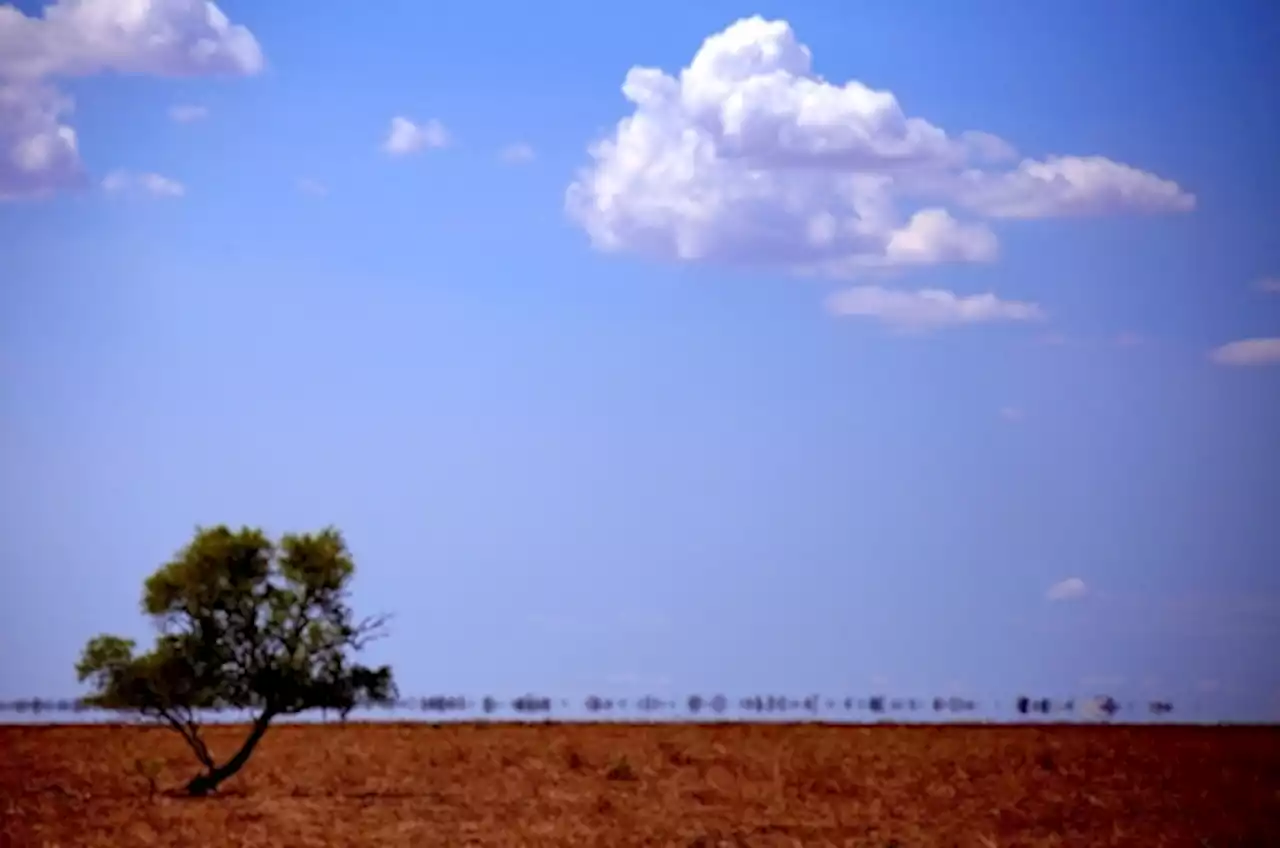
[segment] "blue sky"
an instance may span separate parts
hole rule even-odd
[[[70,694],[78,649],[96,632],[148,633],[137,606],[142,579],[204,524],[253,524],[278,532],[339,525],[359,559],[358,606],[395,614],[394,636],[378,648],[408,692],[867,691],[1005,696],[1019,691],[1205,698],[1224,715],[1280,716],[1280,668],[1264,660],[1280,633],[1280,239],[1280,112],[1274,109],[1280,10],[1266,2],[929,2],[381,4],[219,3],[226,20],[190,0],[155,0],[137,17],[122,0],[0,6],[0,289],[0,553],[9,587],[0,603],[0,697]]]

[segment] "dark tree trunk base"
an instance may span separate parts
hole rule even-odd
[[[211,793],[223,782],[241,770],[266,731],[274,713],[267,710],[254,722],[251,732],[239,751],[226,763],[196,776],[187,784],[186,791],[192,797],[204,797]]]
[[[187,794],[192,797],[205,797],[216,789],[220,779],[215,775],[207,773],[198,775],[189,782],[186,787]]]

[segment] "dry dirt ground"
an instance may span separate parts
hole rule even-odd
[[[196,801],[164,794],[193,773],[192,758],[177,735],[162,729],[112,726],[0,727],[0,846],[415,846],[820,846],[1012,848],[1016,846],[1183,846],[1187,848],[1280,847],[1280,729],[1147,727],[838,727],[815,725],[369,725],[273,727],[249,765],[215,797]],[[215,749],[225,755],[245,729],[227,726],[209,731]],[[160,785],[151,797],[146,772]]]

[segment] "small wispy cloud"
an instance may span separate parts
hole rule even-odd
[[[440,121],[432,119],[420,125],[403,116],[395,116],[391,120],[387,135],[383,145],[384,151],[393,156],[402,156],[430,148],[444,148],[450,143],[450,135],[444,126]]]
[[[189,105],[176,105],[170,108],[169,113],[170,120],[180,123],[189,123],[199,121],[205,119],[209,116],[209,111],[205,106]]]
[[[1022,421],[1026,415],[1022,408],[1015,406],[1004,406],[999,410],[999,414],[1002,419],[1009,422],[1014,423]]]
[[[328,195],[329,191],[327,186],[318,180],[310,178],[299,178],[296,183],[297,189],[304,194],[314,197],[323,197]]]
[[[500,158],[504,163],[511,164],[523,164],[533,161],[536,157],[536,153],[530,145],[523,143],[515,143],[504,148],[500,153]]]
[[[1051,601],[1060,602],[1076,600],[1083,598],[1088,594],[1088,588],[1085,582],[1079,577],[1070,577],[1051,585],[1046,594],[1046,598]]]
[[[185,188],[179,181],[154,173],[134,173],[121,169],[109,173],[101,182],[102,189],[111,194],[143,194],[157,198],[177,198],[185,195]]]
[[[1254,288],[1261,292],[1273,294],[1280,294],[1280,277],[1266,277],[1258,280],[1254,284]]]
[[[1280,363],[1280,337],[1260,337],[1230,342],[1213,349],[1209,353],[1209,359],[1216,364],[1227,366],[1256,366]]]
[[[899,329],[921,332],[980,323],[1040,321],[1046,317],[1039,304],[1003,300],[991,293],[962,296],[946,290],[928,289],[913,291],[882,288],[866,284],[832,294],[827,302],[827,309],[835,315],[870,318]]]

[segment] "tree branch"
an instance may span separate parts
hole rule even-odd
[[[213,770],[216,765],[210,752],[200,736],[198,726],[195,722],[193,714],[189,713],[185,720],[176,715],[173,710],[159,705],[155,705],[150,708],[173,729],[179,733],[193,751],[200,762],[209,770]]]
[[[370,643],[386,636],[385,628],[391,615],[381,614],[363,619],[353,630],[350,640],[350,646],[357,651],[363,650]]]

